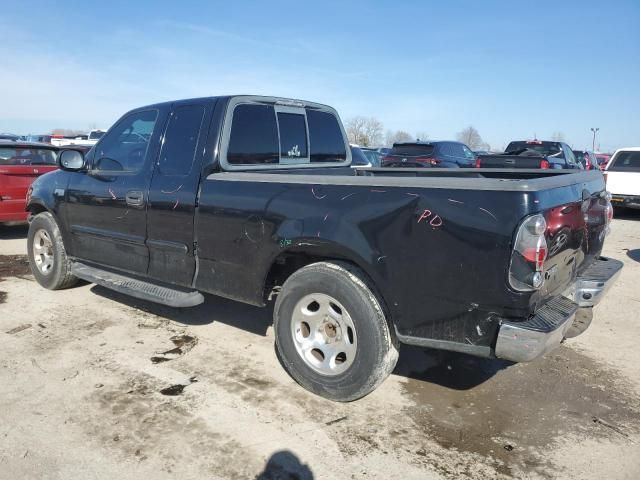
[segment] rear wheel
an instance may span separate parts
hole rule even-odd
[[[77,278],[71,274],[71,263],[68,259],[59,228],[52,215],[46,211],[34,217],[30,224],[28,233],[27,246],[30,268],[37,282],[42,286],[48,289],[55,290],[69,288],[77,283]]]
[[[277,351],[286,370],[300,385],[314,393],[335,401],[351,401],[363,397],[375,389],[393,370],[398,358],[397,342],[387,322],[381,303],[365,274],[357,268],[342,262],[320,262],[305,267],[297,271],[288,278],[277,298],[274,313],[274,326]]]

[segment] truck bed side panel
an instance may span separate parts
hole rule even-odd
[[[280,176],[280,181],[252,181],[253,175],[247,175],[247,181],[226,179],[225,174],[214,174],[202,183],[198,219],[198,250],[200,269],[196,285],[201,290],[255,304],[263,304],[265,277],[276,257],[285,252],[303,252],[318,257],[343,258],[360,266],[378,286],[399,331],[406,334],[486,346],[495,335],[494,314],[528,309],[529,296],[507,292],[505,268],[509,261],[510,245],[515,227],[530,207],[527,192],[458,190],[340,185],[340,177],[334,177],[331,184],[290,183],[290,176]]]

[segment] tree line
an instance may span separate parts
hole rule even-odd
[[[413,134],[403,130],[385,130],[382,122],[375,117],[355,116],[346,120],[345,127],[349,141],[360,146],[369,147],[390,146],[398,142],[423,141],[429,140],[429,136],[427,132],[423,131],[419,131]],[[464,143],[473,150],[490,150],[490,145],[484,142],[477,129],[472,126],[469,126],[456,134],[456,139],[461,142]]]

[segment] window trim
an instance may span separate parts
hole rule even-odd
[[[251,96],[237,96],[230,99],[228,103],[223,122],[220,146],[219,162],[222,170],[231,171],[264,170],[300,168],[314,168],[344,166],[349,166],[352,159],[346,132],[338,114],[334,109],[328,106],[311,102],[295,100],[277,97]],[[236,107],[245,104],[253,104],[273,106],[278,135],[279,163],[265,164],[235,164],[229,163],[227,156],[230,138],[233,115]],[[334,116],[341,130],[345,144],[346,160],[342,162],[310,162],[311,151],[310,136],[308,121],[306,115],[306,108],[322,111]],[[277,116],[277,112],[304,114],[305,118],[307,141],[307,157],[303,159],[295,159],[283,158],[280,151],[280,128]]]

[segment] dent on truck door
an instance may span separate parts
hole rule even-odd
[[[71,234],[71,254],[77,258],[137,273],[146,273],[149,255],[145,244],[146,234],[146,206],[150,174],[151,159],[156,157],[162,110],[148,109],[127,114],[106,134],[96,146],[89,161],[90,165],[87,173],[77,173],[71,176],[67,192],[66,218]]]
[[[206,119],[210,114],[211,106],[207,104],[176,105],[170,114],[160,153],[155,166],[150,188],[147,218],[147,244],[150,256],[148,275],[166,282],[187,286],[191,284],[195,271],[194,240],[194,219],[201,164],[206,136]]]

